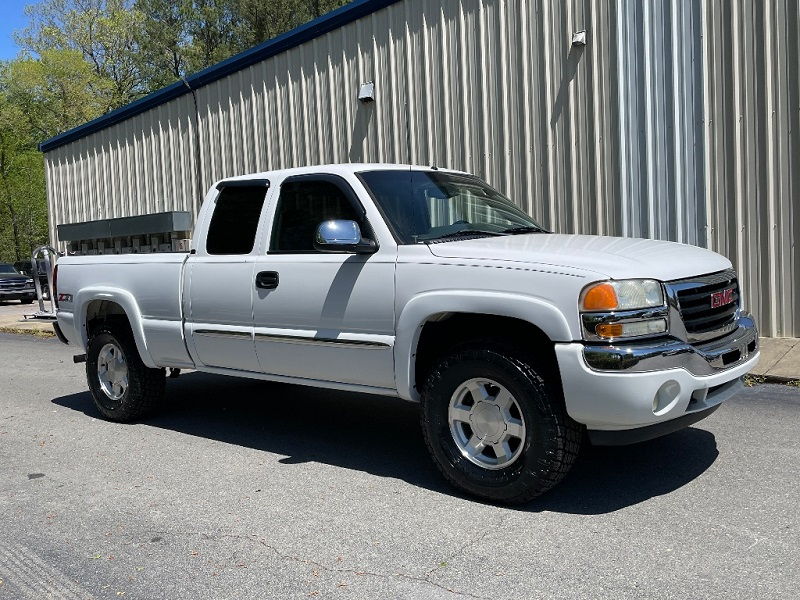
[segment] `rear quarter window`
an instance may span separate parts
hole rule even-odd
[[[260,185],[248,186],[224,187],[216,199],[215,208],[208,230],[206,241],[206,250],[209,255],[236,255],[249,254],[253,250],[257,229],[267,190],[264,186]]]

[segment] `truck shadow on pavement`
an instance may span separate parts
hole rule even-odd
[[[427,455],[419,426],[417,406],[397,399],[189,372],[168,381],[165,405],[161,411],[146,421],[146,425],[286,456],[277,461],[283,464],[297,464],[311,461],[367,472],[377,476],[401,479],[413,485],[473,501],[448,487]],[[569,476],[556,488],[544,496],[516,509],[530,512],[547,511],[592,515],[612,512],[676,490],[689,483],[708,469],[718,455],[715,437],[703,429],[691,428],[633,447],[592,447],[587,444]],[[100,418],[88,392],[53,399],[52,403]]]

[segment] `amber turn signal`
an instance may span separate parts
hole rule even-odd
[[[612,310],[616,309],[619,303],[614,287],[608,283],[600,283],[587,290],[583,299],[583,310]]]
[[[605,323],[596,325],[596,332],[598,336],[605,338],[617,338],[623,336],[623,324],[619,323]]]
[[[667,323],[665,319],[661,318],[625,322],[609,323],[600,323],[595,326],[595,333],[600,337],[606,339],[622,338],[623,337],[627,338],[659,334],[664,333],[667,329]]]

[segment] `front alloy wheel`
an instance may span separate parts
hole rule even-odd
[[[514,462],[522,452],[526,435],[526,427],[519,404],[511,393],[505,387],[491,379],[473,378],[460,385],[453,394],[448,413],[450,429],[453,439],[461,452],[468,460],[481,467],[492,470],[505,468]]]
[[[567,416],[555,372],[550,369],[537,369],[513,348],[487,342],[469,347],[445,357],[430,373],[423,388],[421,421],[426,444],[435,463],[447,480],[459,489],[486,500],[509,503],[527,502],[558,484],[570,469],[579,451],[582,433],[581,426]]]

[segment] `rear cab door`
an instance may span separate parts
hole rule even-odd
[[[198,366],[255,372],[259,370],[253,339],[253,316],[254,264],[259,251],[259,231],[264,226],[261,218],[270,184],[266,179],[225,180],[218,185],[216,198],[206,203],[199,229],[202,233],[194,254],[187,260],[184,280],[185,333],[189,351]]]

